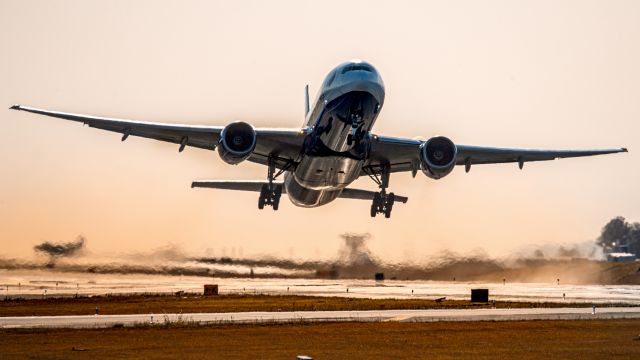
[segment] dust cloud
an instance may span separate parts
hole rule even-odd
[[[78,237],[77,241],[59,244],[45,242],[34,247],[34,252],[48,256],[47,262],[0,258],[0,269],[15,270],[21,269],[28,270],[46,269],[51,271],[114,274],[180,275],[215,277],[361,279],[374,279],[375,273],[387,280],[412,280],[510,282],[557,282],[579,284],[640,284],[640,272],[626,264],[613,264],[601,261],[602,251],[592,243],[569,246],[530,247],[503,258],[494,258],[479,249],[469,254],[461,254],[450,251],[442,251],[420,261],[412,263],[402,262],[393,263],[382,260],[371,251],[368,245],[371,234],[344,233],[340,237],[343,244],[332,260],[314,261],[294,260],[268,256],[248,258],[222,257],[194,257],[187,254],[177,245],[170,245],[144,253],[120,254],[116,256],[84,256],[86,241],[85,237]]]
[[[66,243],[58,244],[53,243],[49,242],[45,242],[38,245],[34,246],[34,250],[48,255],[53,258],[57,257],[70,256],[77,254],[84,248],[86,239],[80,235],[76,241]]]
[[[376,273],[383,274],[385,279],[398,280],[478,281],[495,282],[511,281],[516,282],[556,282],[585,284],[598,283],[640,283],[640,275],[631,272],[635,270],[628,266],[621,266],[600,261],[602,257],[602,249],[591,243],[559,246],[531,247],[503,258],[493,258],[481,250],[466,255],[448,251],[442,251],[418,263],[392,263],[384,261],[371,252],[367,245],[370,235],[346,233],[341,235],[343,243],[335,259],[327,261],[296,261],[284,259],[268,258],[239,259],[227,257],[194,258],[194,262],[208,264],[221,264],[262,268],[276,268],[292,270],[317,278],[335,279],[339,278],[372,279]]]

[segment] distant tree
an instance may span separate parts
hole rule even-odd
[[[640,223],[633,223],[631,226],[629,237],[629,252],[634,254],[637,256],[636,257],[640,258]]]
[[[627,222],[624,217],[618,216],[608,222],[603,228],[597,242],[607,252],[616,251],[621,242],[626,243],[631,231],[630,226]]]

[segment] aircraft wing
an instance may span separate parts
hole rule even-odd
[[[21,105],[14,105],[10,109],[23,111],[82,123],[94,128],[115,132],[123,135],[121,139],[123,141],[130,136],[136,136],[174,143],[180,145],[179,152],[187,146],[210,150],[214,150],[218,144],[223,126],[210,126],[171,124],[120,119],[101,117],[45,110]],[[300,154],[305,135],[304,130],[300,129],[280,129],[256,128],[257,139],[255,151],[248,160],[256,163],[267,164],[268,155],[272,155],[276,160],[276,166],[282,168],[290,162],[295,162]]]
[[[465,165],[469,160],[471,164],[517,163],[521,164],[525,162],[553,160],[557,159],[601,155],[614,153],[627,152],[626,148],[599,149],[585,150],[547,150],[525,149],[497,148],[461,145],[458,145],[458,153],[456,161],[456,165]]]
[[[590,156],[626,152],[626,148],[599,149],[589,150],[545,150],[502,148],[461,145],[457,145],[456,165],[465,165],[468,170],[471,165],[482,164],[513,163],[518,163],[521,168],[525,162],[552,160],[562,158]],[[415,174],[420,168],[420,161],[419,150],[424,141],[418,140],[377,136],[373,135],[372,139],[369,160],[365,167],[369,166],[374,171],[384,164],[389,164],[391,172],[411,171]],[[367,173],[363,171],[363,175]]]

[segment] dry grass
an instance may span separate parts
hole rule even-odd
[[[0,330],[0,359],[39,358],[62,359],[75,358],[99,359],[104,358],[161,359],[165,358],[260,359],[295,359],[296,355],[305,354],[317,359],[412,359],[420,358],[441,359],[489,359],[539,359],[558,358],[585,359],[640,359],[640,321],[636,320],[582,321],[396,323],[337,323],[266,325],[226,325],[202,327],[140,328],[118,328],[94,330]]]
[[[205,297],[197,295],[175,296],[100,296],[75,298],[60,298],[17,300],[8,300],[0,301],[0,316],[36,316],[59,315],[81,315],[94,314],[97,306],[102,315],[112,314],[183,313],[263,311],[305,311],[334,310],[370,310],[393,309],[439,309],[462,308],[487,308],[492,305],[485,303],[473,303],[466,301],[446,301],[439,303],[432,300],[412,299],[364,299],[333,297],[249,295],[228,295]],[[497,302],[497,307],[505,308],[579,306],[590,306],[585,304],[551,303]]]

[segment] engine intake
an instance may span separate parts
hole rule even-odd
[[[420,148],[421,171],[430,178],[435,179],[439,179],[449,174],[455,166],[457,153],[457,147],[449,138],[441,136],[429,138]]]
[[[250,124],[243,122],[235,122],[228,125],[222,130],[217,150],[222,160],[229,164],[237,164],[247,159],[255,149],[257,137],[254,129]]]

